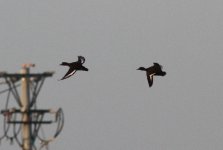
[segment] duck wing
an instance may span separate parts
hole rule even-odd
[[[154,63],[154,67],[158,70],[161,70],[163,68],[162,65],[161,65],[158,63]]]
[[[82,56],[78,56],[78,62],[81,62],[79,63],[84,64],[85,62],[85,58]]]
[[[76,73],[77,70],[73,69],[75,68],[70,68],[66,74],[65,74],[63,78],[59,79],[62,80],[63,80],[70,77],[71,76]]]
[[[153,77],[155,73],[151,74],[147,73],[147,78],[149,86],[150,88],[153,84]]]

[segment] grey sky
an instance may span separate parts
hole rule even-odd
[[[51,70],[56,71],[55,75],[47,80],[40,94],[38,104],[44,108],[53,108],[62,107],[65,114],[65,126],[63,132],[55,142],[51,143],[50,148],[54,150],[68,149],[85,150],[222,150],[223,146],[223,94],[222,90],[223,82],[223,8],[223,1],[217,0],[114,0],[43,0],[10,0],[0,0],[0,70],[5,70],[9,72],[18,72],[22,63],[32,62],[38,65],[31,71],[40,72]],[[89,68],[89,72],[78,72],[75,76],[60,82],[56,81],[64,75],[67,69],[58,65],[63,61],[76,61],[78,55],[83,55],[86,59],[85,66]],[[135,70],[140,66],[149,67],[154,62],[159,62],[167,73],[166,77],[156,77],[152,89],[147,84],[145,73]],[[17,145],[11,146],[6,142],[1,144],[1,149],[17,149]]]

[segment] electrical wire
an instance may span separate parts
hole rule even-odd
[[[11,90],[13,87],[0,91],[0,94],[2,94]],[[18,87],[22,84],[18,84],[14,87]]]

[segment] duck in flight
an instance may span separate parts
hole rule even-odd
[[[63,80],[70,77],[74,74],[79,70],[80,71],[88,71],[88,68],[84,67],[83,65],[85,62],[85,58],[82,56],[78,56],[78,61],[70,63],[64,62],[63,62],[59,65],[68,66],[69,68],[68,72],[64,75],[64,77],[59,80]]]
[[[162,67],[161,65],[157,63],[153,63],[154,65],[148,68],[140,67],[136,70],[146,71],[147,78],[149,86],[150,88],[153,84],[153,76],[165,76],[166,74],[166,72],[162,71]]]

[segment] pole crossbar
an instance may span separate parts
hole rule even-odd
[[[1,110],[1,114],[12,113],[48,113],[52,112],[51,109],[38,109],[30,110],[26,112],[21,111],[20,109],[9,109],[5,110]]]
[[[2,77],[6,78],[4,77],[8,77],[23,78],[38,77],[51,77],[54,73],[55,72],[50,72],[38,73],[26,74],[14,73],[10,74],[5,72],[1,73],[3,72],[0,73],[0,79]]]
[[[50,124],[54,122],[52,121],[7,121],[7,123],[14,124]]]

